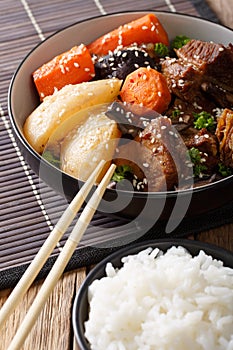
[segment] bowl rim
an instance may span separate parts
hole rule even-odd
[[[87,303],[87,293],[89,285],[96,279],[104,277],[105,271],[105,267],[108,262],[112,262],[113,266],[118,267],[122,265],[120,261],[122,257],[132,254],[135,254],[147,248],[152,247],[153,249],[158,248],[164,251],[168,250],[171,246],[182,246],[188,250],[191,254],[193,256],[197,255],[199,251],[203,250],[207,255],[211,255],[215,259],[224,261],[224,265],[233,269],[233,252],[224,248],[218,246],[214,244],[206,242],[179,238],[165,238],[163,239],[147,240],[143,242],[140,242],[125,246],[112,253],[101,261],[90,271],[81,285],[74,299],[72,310],[72,325],[76,341],[82,350],[89,350],[88,346],[88,342],[84,335],[84,327],[82,321],[78,317],[78,313],[80,310],[80,306],[83,303]],[[114,265],[115,260],[118,263]]]
[[[147,13],[164,14],[173,17],[173,16],[190,18],[206,23],[210,23],[220,28],[225,28],[233,33],[233,29],[223,24],[199,16],[177,12],[154,10],[134,10],[132,11],[126,10],[124,11],[107,13],[107,14],[90,17],[77,21],[58,30],[51,34],[42,41],[37,44],[26,54],[17,67],[10,81],[7,98],[8,112],[12,127],[18,139],[23,146],[37,161],[43,165],[48,167],[62,176],[67,177],[82,184],[83,182],[57,168],[42,157],[33,148],[27,141],[18,127],[16,121],[12,108],[12,91],[14,84],[14,82],[21,68],[31,54],[46,41],[50,40],[53,37],[58,35],[62,32],[83,23],[102,18],[116,16],[123,14],[143,14]],[[133,194],[135,198],[146,198],[147,196],[159,198],[164,198],[165,195],[168,198],[176,198],[177,195],[182,196],[192,193],[192,194],[205,191],[212,188],[226,186],[226,183],[231,183],[233,180],[233,174],[214,182],[202,185],[197,187],[178,190],[155,192],[147,191],[149,192],[137,192],[117,189],[121,195],[129,196],[127,194]],[[115,189],[107,188],[106,192],[115,193]]]

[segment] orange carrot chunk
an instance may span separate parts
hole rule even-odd
[[[127,76],[120,92],[120,96],[123,102],[130,103],[136,105],[140,105],[153,110],[157,111],[158,113],[162,113],[166,111],[171,100],[171,95],[169,90],[167,84],[165,77],[159,72],[154,69],[150,68],[141,67],[131,73]]]
[[[50,61],[46,63],[36,70],[33,74],[33,78],[38,92],[41,100],[45,97],[54,93],[54,91],[59,90],[64,86],[70,84],[77,84],[82,82],[86,82],[92,79],[94,75],[94,65],[90,54],[87,48],[84,44],[78,45],[80,46],[75,46],[68,51],[61,54],[55,57]]]
[[[145,43],[155,43],[159,42],[164,44],[168,46],[169,42],[167,33],[162,25],[158,19],[154,14],[150,13],[131,22],[127,24],[123,25],[112,31],[98,38],[87,46],[91,54],[100,55],[104,55],[120,46],[121,47],[128,46],[134,43],[140,44]]]

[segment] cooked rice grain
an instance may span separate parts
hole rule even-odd
[[[222,262],[216,260],[201,251],[197,256],[193,257],[182,247],[172,247],[165,253],[156,249],[149,248],[136,255],[127,256],[122,259],[123,265],[121,269],[115,269],[109,262],[106,267],[106,277],[94,281],[89,288],[88,294],[90,306],[89,318],[85,325],[85,336],[89,341],[93,350],[195,350],[203,349],[208,350],[233,350],[233,269],[223,266]]]

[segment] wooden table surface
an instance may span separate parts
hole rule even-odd
[[[87,272],[85,267],[71,272],[65,273],[56,286],[37,321],[31,332],[25,342],[23,350],[42,350],[46,349],[51,350],[77,350],[78,348],[74,339],[71,321],[71,314],[74,298],[80,285],[85,278]],[[25,314],[36,295],[43,281],[40,281],[33,284],[27,293],[22,303],[9,318],[0,334],[0,350],[6,350],[9,343],[15,333]],[[229,224],[217,228],[200,233],[196,238],[202,241],[209,242],[233,251],[233,224]],[[233,28],[233,0],[206,0],[224,24]],[[0,307],[2,306],[11,291],[10,289],[0,291]],[[191,239],[194,237],[188,237]]]

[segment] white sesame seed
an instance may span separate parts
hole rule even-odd
[[[151,139],[151,140],[152,145],[155,141],[155,138],[153,136]]]
[[[153,25],[152,24],[151,31],[155,31],[155,26]]]
[[[60,65],[60,69],[62,74],[65,74],[65,69],[63,65]]]

